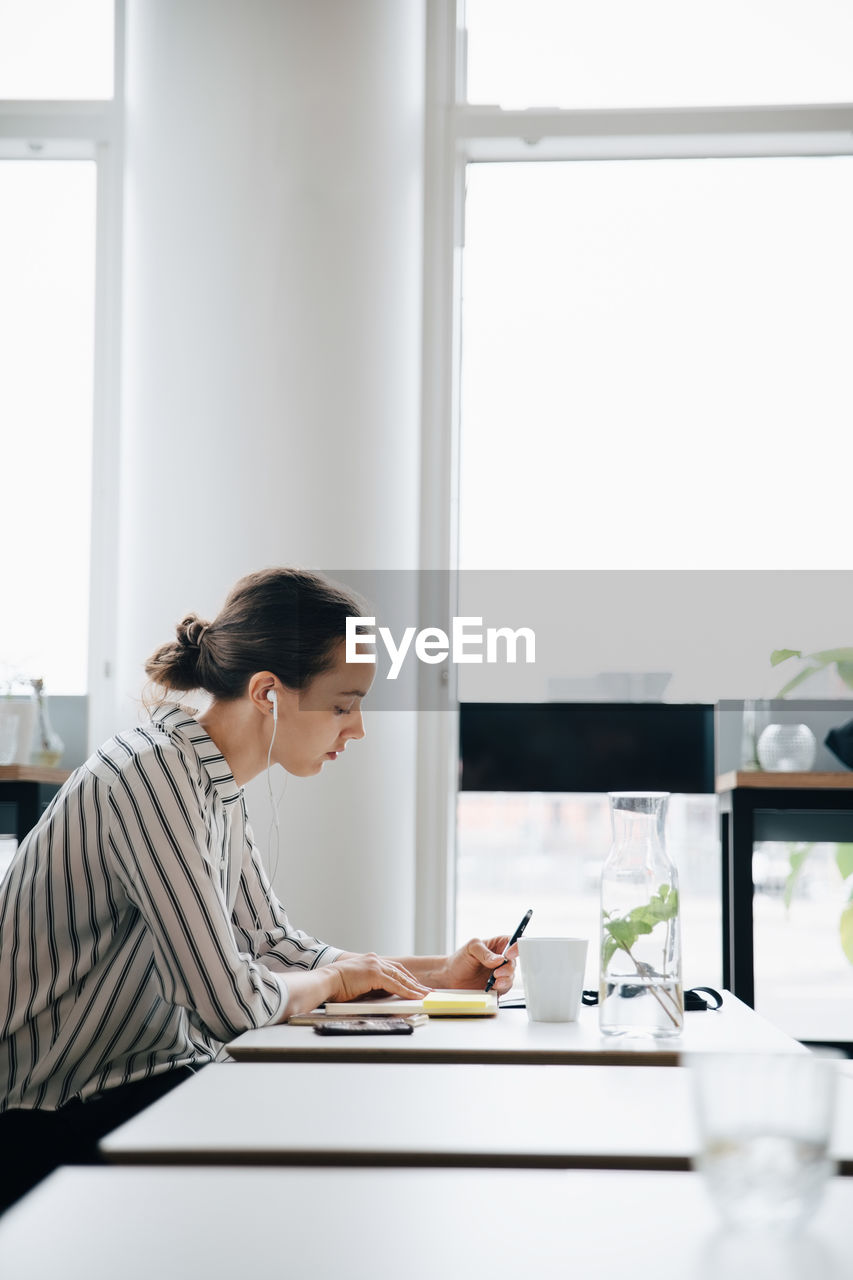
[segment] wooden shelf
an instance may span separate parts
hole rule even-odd
[[[6,781],[15,782],[32,782],[61,785],[71,776],[71,772],[57,767],[17,764],[0,765],[0,782]]]
[[[718,794],[739,788],[790,789],[853,789],[853,771],[845,772],[791,772],[733,771],[716,777],[716,790]]]

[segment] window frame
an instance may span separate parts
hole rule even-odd
[[[114,606],[118,578],[121,295],[123,178],[123,136],[125,0],[114,0],[114,91],[112,100],[0,100],[0,162],[19,159],[34,163],[76,160],[96,163],[96,205],[91,518],[88,666],[87,681],[89,746],[113,733],[113,681],[117,622]]]
[[[422,423],[421,568],[446,569],[458,566],[462,255],[465,237],[465,189],[468,164],[501,162],[586,161],[853,155],[853,103],[727,107],[510,110],[467,102],[465,0],[430,0],[427,6]],[[444,950],[453,945],[455,929],[456,802],[459,770],[459,715],[446,670],[444,674],[445,712],[420,716],[418,748],[417,874],[416,942],[420,950]],[[426,678],[442,680],[442,669],[430,668]]]

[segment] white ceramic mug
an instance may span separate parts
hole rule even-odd
[[[544,938],[523,936],[518,942],[524,985],[528,1017],[530,1021],[565,1022],[576,1020],[579,1012],[588,945],[587,939],[551,937]]]

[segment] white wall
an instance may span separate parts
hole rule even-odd
[[[128,0],[122,451],[117,719],[126,722],[143,682],[142,662],[188,609],[212,617],[235,579],[250,570],[277,563],[312,567],[413,568],[417,566],[424,22],[421,0]],[[415,733],[413,716],[385,713],[348,758],[311,783],[291,779],[284,807],[279,892],[297,923],[345,946],[405,952],[413,943]],[[262,845],[270,818],[262,788],[253,783],[246,795]]]

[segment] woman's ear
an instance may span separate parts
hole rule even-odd
[[[273,715],[277,720],[279,705],[280,685],[272,672],[264,671],[255,674],[250,678],[247,689],[247,695],[250,701],[260,714],[266,716]]]

